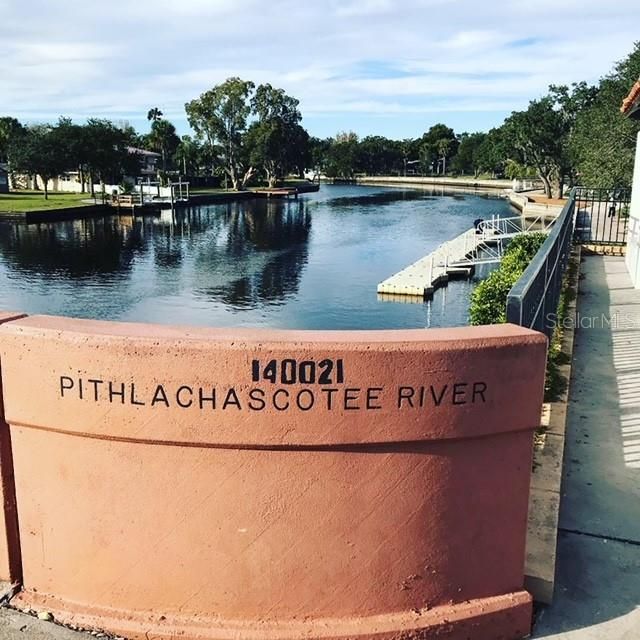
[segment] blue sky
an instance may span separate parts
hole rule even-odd
[[[627,0],[606,3],[589,0],[503,0],[490,4],[464,0],[319,0],[314,3],[289,0],[112,0],[108,3],[67,0],[56,4],[48,0],[0,0],[0,115],[12,115],[28,122],[48,121],[64,114],[80,121],[91,115],[129,122],[142,131],[147,130],[146,111],[158,105],[182,134],[188,132],[183,104],[231,75],[279,86],[300,100],[305,125],[312,134],[324,137],[345,130],[399,138],[419,136],[435,122],[445,122],[459,132],[485,130],[500,123],[512,110],[525,107],[529,100],[541,95],[550,83],[594,82],[632,49],[634,40],[640,39],[640,2]]]

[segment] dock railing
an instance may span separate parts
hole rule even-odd
[[[135,206],[140,206],[142,203],[142,196],[139,194],[133,193],[135,194],[112,194],[110,200],[112,206],[120,207],[131,208]]]
[[[509,292],[507,300],[507,321],[516,324],[543,332],[550,338],[553,332],[554,324],[552,316],[556,313],[562,287],[563,278],[569,257],[575,228],[576,212],[576,195],[577,189],[573,189],[560,215],[542,246],[522,275]]]

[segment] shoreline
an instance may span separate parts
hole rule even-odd
[[[120,208],[104,204],[87,204],[69,207],[42,209],[36,209],[28,211],[0,211],[0,221],[30,223],[53,222],[117,215],[158,215],[161,210],[171,209],[171,204],[167,202],[158,202],[152,207],[148,207],[146,212],[138,207],[135,213],[128,208]],[[193,206],[241,201],[252,199],[258,199],[264,196],[252,190],[244,190],[214,193],[195,193],[190,195],[189,201],[176,201],[173,205],[173,209],[182,209]],[[318,191],[318,184],[295,187],[300,194]]]
[[[491,195],[511,200],[511,205],[516,204],[509,197],[509,192],[505,185],[511,185],[510,181],[469,180],[448,178],[425,178],[380,176],[347,180],[339,179],[323,180],[320,184],[331,185],[379,186],[384,187],[407,188],[419,190],[428,187],[442,187],[443,194],[461,192]],[[131,211],[125,208],[119,209],[106,204],[87,204],[73,207],[42,209],[27,211],[0,211],[0,221],[30,223],[56,222],[116,215],[132,215]],[[211,193],[192,193],[188,202],[178,201],[173,204],[175,209],[184,209],[192,206],[243,201],[264,197],[251,190]],[[136,211],[135,215],[158,215],[159,211],[172,208],[168,203],[163,202],[145,212]],[[318,191],[316,183],[297,187],[300,194]]]
[[[504,190],[512,188],[514,181],[503,179],[496,179],[456,178],[425,176],[368,176],[364,177],[357,177],[352,180],[332,178],[326,181],[331,184],[380,185],[413,186],[439,186],[460,187],[476,189]]]

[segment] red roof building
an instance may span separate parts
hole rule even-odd
[[[633,86],[628,96],[624,99],[620,109],[623,115],[640,120],[640,78]]]

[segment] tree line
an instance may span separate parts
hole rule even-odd
[[[195,135],[178,136],[175,127],[157,106],[149,110],[150,133],[140,135],[129,125],[93,118],[81,125],[61,117],[57,123],[25,126],[13,117],[0,118],[0,161],[9,161],[11,170],[41,177],[46,192],[47,180],[66,172],[78,171],[81,182],[93,188],[94,181],[117,183],[126,175],[136,175],[136,149],[148,149],[161,155],[160,177],[164,179],[173,170],[185,176],[218,175],[237,190],[262,180],[272,187],[289,174],[303,175],[306,169],[329,177],[352,178],[358,175],[456,175],[520,177],[539,177],[548,196],[560,197],[566,186],[617,187],[630,185],[638,124],[621,116],[619,106],[640,73],[640,43],[636,43],[632,52],[595,86],[582,82],[567,86],[550,86],[546,95],[530,102],[526,110],[512,112],[501,125],[486,132],[458,133],[443,123],[435,124],[419,137],[397,140],[375,135],[360,138],[352,131],[324,139],[310,136],[303,126],[298,100],[272,85],[230,78],[185,104],[186,117]]]
[[[161,153],[164,169],[169,168],[165,158],[173,158],[182,142],[175,133],[175,128],[170,122],[159,119],[161,112],[155,109],[157,113],[148,134],[140,135],[127,123],[116,124],[106,119],[91,118],[84,124],[76,124],[70,118],[61,117],[56,124],[37,124],[26,126],[13,117],[0,117],[0,162],[8,162],[11,172],[33,176],[37,188],[37,177],[42,180],[44,193],[47,198],[48,181],[67,172],[77,171],[83,190],[93,191],[95,182],[117,184],[126,176],[138,175],[140,164],[140,150],[148,149]]]
[[[342,133],[324,140],[312,139],[313,163],[329,176],[352,178],[358,174],[375,175],[460,175],[517,178],[537,177],[543,182],[547,197],[561,197],[565,187],[580,184],[591,187],[626,187],[631,184],[636,140],[640,125],[622,116],[619,110],[622,101],[640,75],[640,43],[636,43],[630,55],[615,65],[612,71],[593,86],[581,81],[570,86],[552,84],[545,96],[530,102],[525,110],[512,112],[500,126],[484,132],[458,134],[444,124],[436,124],[420,137],[415,139],[393,140],[380,136],[368,136],[361,139],[354,133]]]
[[[195,135],[177,136],[175,125],[163,117],[161,109],[155,106],[146,113],[151,127],[149,134],[139,134],[127,123],[117,124],[105,119],[90,119],[84,124],[76,124],[66,117],[53,124],[24,125],[12,117],[0,117],[0,162],[8,162],[13,173],[22,173],[41,178],[47,198],[47,184],[50,179],[68,172],[77,172],[83,189],[93,190],[94,182],[118,184],[124,177],[138,175],[140,150],[149,150],[160,154],[159,178],[164,182],[172,171],[185,176],[219,176],[236,189],[244,189],[248,184],[263,180],[271,187],[290,173],[301,175],[311,163],[309,134],[302,126],[298,100],[269,84],[256,86],[253,82],[230,78],[185,105],[186,115]]]

